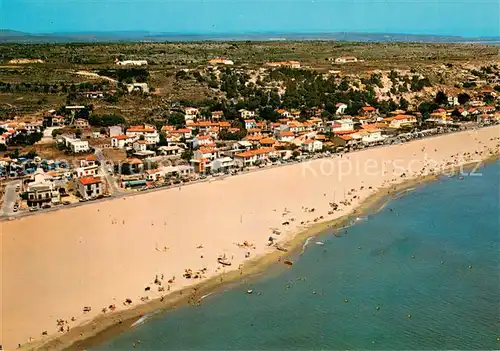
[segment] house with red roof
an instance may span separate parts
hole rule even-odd
[[[132,143],[136,140],[138,140],[137,136],[118,135],[111,138],[111,147],[123,149],[124,148],[128,145]]]
[[[78,190],[79,195],[84,199],[91,199],[103,194],[103,188],[102,183],[100,178],[92,176],[85,177],[79,178],[77,182]]]

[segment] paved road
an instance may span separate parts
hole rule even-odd
[[[110,188],[111,195],[114,196],[122,192],[120,188],[119,187],[118,188],[114,179],[109,173],[106,165],[106,161],[104,157],[100,148],[95,148],[95,153],[98,160],[100,162],[101,172],[104,176],[105,177]]]
[[[15,203],[18,198],[18,194],[16,191],[16,187],[17,185],[21,185],[21,180],[17,180],[6,183],[5,192],[3,199],[3,202],[0,215],[3,216],[10,216],[14,215],[13,208]]]

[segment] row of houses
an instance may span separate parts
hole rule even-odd
[[[41,121],[27,122],[23,122],[7,121],[1,124],[0,123],[0,128],[4,132],[0,134],[0,144],[8,145],[9,141],[10,140],[17,135],[21,133],[27,133],[25,134],[36,133],[41,133],[43,130],[43,124]]]

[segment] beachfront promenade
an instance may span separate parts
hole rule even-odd
[[[35,341],[45,341],[51,336],[64,337],[66,343],[93,335],[105,324],[99,323],[78,329],[74,327],[99,316],[106,318],[110,312],[102,313],[102,308],[114,305],[118,313],[143,304],[167,295],[167,286],[174,295],[201,282],[239,268],[257,258],[276,252],[276,248],[268,245],[271,234],[281,246],[286,246],[312,225],[341,218],[348,215],[370,197],[387,188],[422,176],[426,170],[434,171],[498,155],[500,126],[454,133],[394,145],[366,149],[328,158],[311,160],[301,163],[253,170],[240,176],[225,177],[223,181],[197,181],[183,187],[159,188],[133,194],[120,194],[108,201],[100,200],[69,208],[64,211],[50,211],[2,222],[2,297],[1,344],[12,347],[27,343],[30,337]],[[324,164],[336,170],[346,161],[356,164],[375,163],[381,167],[373,174],[353,171],[339,180],[336,174],[322,172]],[[69,321],[70,332],[58,333],[57,318]],[[183,277],[186,269],[205,272],[197,279]],[[224,268],[216,259],[223,254],[233,265]],[[156,276],[163,277],[164,292],[154,282]],[[390,160],[400,160],[404,167],[399,171]],[[281,234],[273,234],[272,228],[278,228]],[[91,307],[91,311],[83,312],[83,306]],[[124,307],[125,299],[133,301]],[[339,204],[333,212],[332,203]],[[436,163],[431,168],[429,158]],[[54,348],[64,348],[64,343]]]

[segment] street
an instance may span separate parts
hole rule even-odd
[[[3,198],[3,202],[1,210],[0,216],[11,216],[14,214],[13,209],[15,203],[18,197],[18,193],[16,191],[16,186],[21,185],[21,180],[16,180],[7,183],[5,189],[5,193]]]
[[[122,192],[121,191],[116,185],[116,183],[112,176],[109,173],[106,165],[106,161],[104,157],[100,148],[95,148],[95,153],[98,160],[100,164],[101,170],[102,175],[105,177],[108,184],[110,188],[110,193],[113,197],[114,196],[118,194]]]

